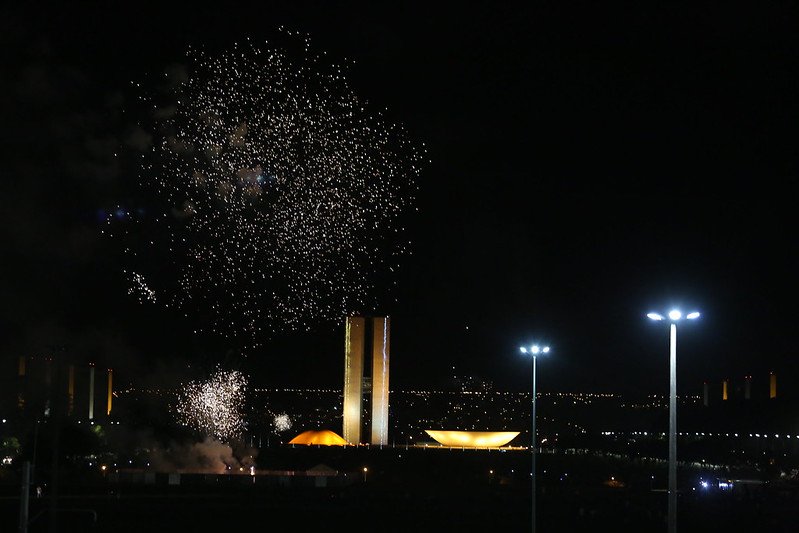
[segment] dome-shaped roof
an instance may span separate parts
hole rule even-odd
[[[479,447],[501,447],[505,445],[521,433],[517,431],[489,431],[425,430],[427,434],[439,443],[445,446],[474,448]]]
[[[334,432],[329,430],[320,430],[318,431],[311,430],[301,433],[290,441],[289,444],[318,445],[344,445],[349,444],[343,438]]]

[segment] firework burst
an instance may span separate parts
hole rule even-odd
[[[192,49],[188,55],[190,67],[186,78],[172,87],[174,104],[159,122],[152,153],[141,161],[141,183],[150,196],[163,204],[162,213],[146,224],[128,224],[125,231],[139,233],[139,246],[127,246],[142,282],[156,283],[147,273],[158,268],[158,293],[165,296],[163,304],[180,308],[198,320],[197,327],[223,336],[246,351],[274,333],[309,329],[355,312],[368,312],[381,305],[395,283],[394,274],[409,251],[402,220],[412,210],[424,149],[410,140],[402,127],[388,122],[353,93],[341,67],[327,64],[311,52],[309,39],[303,38],[300,53],[277,47],[259,47],[248,41],[216,56]]]
[[[247,379],[241,372],[217,369],[208,379],[189,382],[181,386],[172,409],[179,423],[200,432],[227,442],[241,435],[246,426],[243,416]]]
[[[288,414],[284,413],[280,413],[282,414],[275,415],[273,419],[273,425],[276,432],[284,432],[290,429],[293,424],[291,419]]]

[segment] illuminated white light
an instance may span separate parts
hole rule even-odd
[[[531,350],[533,354],[537,354],[541,351],[540,350],[539,346],[535,345],[534,345]]]
[[[545,346],[542,351],[544,352],[542,353],[548,353],[550,350],[549,346]]]
[[[707,487],[708,489],[708,482],[704,481],[702,481],[701,484],[702,487],[706,489]]]
[[[678,320],[682,317],[682,313],[678,310],[673,310],[668,313],[669,318],[674,321]]]
[[[521,347],[520,350],[523,353],[527,353],[527,348],[525,347]]]
[[[647,317],[653,320],[659,321],[664,319],[665,318],[661,315],[657,313],[652,312],[647,314]]]
[[[685,317],[688,319],[694,319],[699,318],[700,314],[699,312],[691,312]]]

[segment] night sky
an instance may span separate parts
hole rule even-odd
[[[262,385],[340,387],[343,376],[343,326],[280,337],[243,362],[226,351],[223,341],[192,336],[192,325],[158,307],[139,305],[127,295],[117,255],[99,235],[98,211],[127,201],[134,177],[112,159],[135,118],[131,81],[150,79],[183,60],[188,45],[219,49],[246,38],[267,40],[281,26],[311,35],[312,44],[338,62],[350,62],[348,77],[356,92],[426,145],[428,158],[419,181],[418,211],[407,226],[414,253],[399,272],[397,301],[385,303],[392,320],[392,389],[444,387],[453,371],[491,381],[498,390],[528,390],[530,363],[518,351],[520,344],[541,341],[552,345],[551,357],[539,360],[539,390],[656,393],[668,392],[668,327],[645,319],[648,311],[700,310],[702,319],[677,328],[680,392],[700,394],[702,380],[740,379],[745,373],[765,382],[769,371],[776,371],[786,392],[799,377],[795,331],[799,262],[795,217],[799,129],[799,10],[794,3],[753,4],[749,7],[640,5],[623,9],[592,3],[535,2],[525,8],[434,3],[363,7],[354,3],[262,2],[217,5],[126,4],[126,8],[3,8],[0,15],[1,48],[0,105],[0,251],[0,354],[5,362],[23,353],[44,353],[55,345],[120,368],[119,378],[134,383],[174,375],[187,364],[235,363]]]

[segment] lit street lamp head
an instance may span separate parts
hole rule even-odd
[[[673,310],[668,313],[668,317],[671,322],[675,322],[681,320],[683,317],[682,313],[678,310]],[[656,321],[661,321],[665,319],[663,315],[653,312],[651,312],[647,314],[648,319],[649,318]],[[700,317],[700,312],[692,312],[688,314],[683,318],[690,319],[695,319]]]
[[[529,348],[522,346],[520,349],[521,353],[528,354],[528,353],[533,355],[546,354],[550,351],[550,346],[544,346],[542,347],[538,345],[533,345]]]

